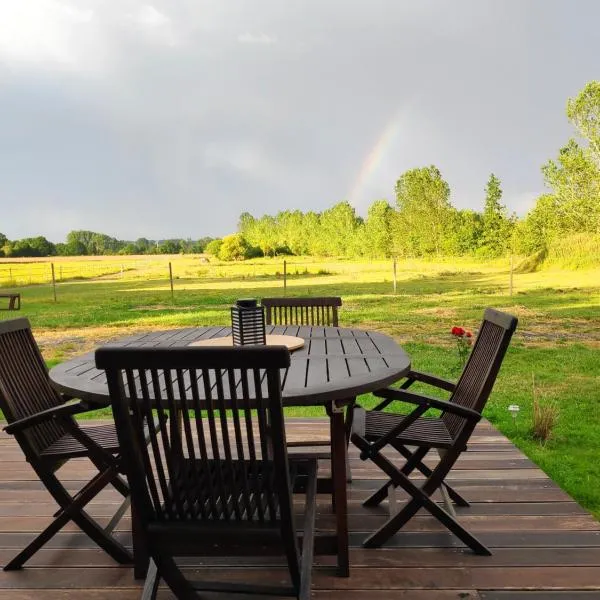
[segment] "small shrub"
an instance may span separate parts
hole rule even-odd
[[[532,437],[542,443],[546,443],[552,436],[553,431],[557,423],[559,414],[559,409],[555,402],[549,401],[540,402],[536,389],[534,379],[533,381],[533,397],[532,432]]]

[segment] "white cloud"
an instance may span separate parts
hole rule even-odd
[[[78,60],[78,38],[86,36],[94,20],[94,11],[90,8],[77,7],[57,0],[37,0],[15,1],[6,0],[0,3],[0,57],[9,62],[25,62],[41,63],[49,61],[66,66],[74,66]]]

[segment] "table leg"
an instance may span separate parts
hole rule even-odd
[[[336,516],[336,520],[338,555],[338,575],[345,577],[349,576],[348,522],[347,503],[346,475],[347,441],[343,407],[338,407],[334,402],[331,407],[330,412],[331,446],[331,461],[334,509]]]
[[[131,508],[132,538],[133,545],[134,567],[134,579],[145,579],[149,563],[149,555],[146,547],[143,541],[141,533],[141,529],[136,509],[132,501]]]

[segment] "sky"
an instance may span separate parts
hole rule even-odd
[[[590,80],[600,78],[599,2],[595,0],[368,0],[210,0],[0,0],[0,231],[12,239],[41,234],[58,243],[74,228],[98,231],[121,239],[220,236],[234,232],[241,211],[258,216],[288,209],[321,211],[347,199],[363,217],[373,200],[384,198],[393,204],[395,180],[407,169],[435,164],[451,186],[451,202],[458,208],[482,209],[485,184],[492,171],[501,179],[506,206],[522,216],[545,189],[540,169],[575,132],[565,117],[565,104]]]

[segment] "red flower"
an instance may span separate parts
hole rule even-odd
[[[456,327],[452,327],[451,334],[455,336],[461,337],[465,335],[466,332],[465,331],[462,327],[460,327],[454,326]]]
[[[472,333],[470,331],[466,331],[465,334],[465,335],[467,338],[471,338],[472,337]]]

